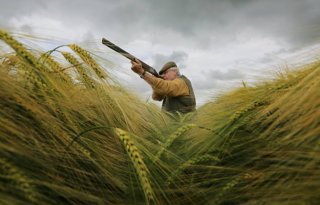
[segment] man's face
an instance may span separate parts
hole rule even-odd
[[[175,70],[169,69],[165,71],[162,75],[163,79],[166,80],[174,80],[177,76],[177,74]]]

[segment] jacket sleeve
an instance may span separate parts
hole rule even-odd
[[[154,91],[153,91],[152,95],[152,99],[158,101],[162,101],[163,100],[165,96],[158,93]]]
[[[182,81],[181,77],[171,81],[167,80],[165,80],[158,78],[153,78],[153,79],[150,83],[156,96],[156,97],[161,96],[168,96],[172,97],[189,95],[189,90],[187,85],[183,79]]]

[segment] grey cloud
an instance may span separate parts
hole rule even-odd
[[[205,74],[208,78],[214,80],[212,79],[219,80],[231,80],[240,79],[244,78],[244,74],[239,71],[240,70],[234,69],[230,69],[225,72],[223,72],[219,70],[212,70]]]
[[[178,0],[176,1],[159,1],[155,2],[151,1],[146,1],[146,17],[143,21],[147,31],[170,30],[184,36],[186,45],[190,42],[196,43],[203,48],[209,47],[213,44],[222,46],[236,40],[239,33],[249,29],[251,33],[247,34],[248,38],[255,35],[259,35],[266,38],[275,39],[288,43],[290,47],[301,47],[309,45],[319,40],[320,16],[320,2],[316,0],[305,0],[307,1],[293,0],[265,1],[264,0],[252,1],[191,1]]]
[[[207,90],[214,89],[219,90],[224,89],[233,85],[238,82],[241,82],[245,75],[238,70],[234,69],[230,69],[224,72],[223,72],[219,70],[209,70],[201,72],[197,77],[193,76],[190,77],[194,77],[190,79],[192,82],[193,86],[195,90]]]
[[[192,82],[193,87],[196,93],[198,92],[196,91],[202,91],[214,89],[217,90],[222,90],[227,88],[234,87],[241,85],[241,82],[243,82],[239,79],[233,79],[227,80],[227,81],[214,78],[206,77],[204,78],[191,80]]]
[[[137,2],[128,0],[110,1],[97,0],[88,2],[84,0],[54,1],[29,1],[15,0],[8,2],[1,0],[0,18],[5,19],[13,16],[17,17],[32,12],[43,12],[48,16],[62,21],[70,26],[80,24],[89,30],[99,35],[106,35],[115,41],[128,42],[147,34],[153,36],[161,36],[163,32],[171,32],[183,36],[182,43],[191,46],[200,46],[203,48],[208,48],[213,45],[224,45],[235,41],[239,32],[249,29],[252,33],[247,34],[248,38],[256,33],[262,36],[287,42],[292,47],[300,47],[309,45],[319,40],[318,34],[320,29],[320,1],[316,0],[272,0],[268,1],[262,0],[227,0],[223,1],[217,0],[204,0],[200,1],[182,0],[167,0],[157,1],[141,0]],[[158,41],[165,40],[160,38],[152,38]],[[178,43],[173,41],[168,43]]]
[[[7,19],[14,16],[16,17],[26,15],[24,14],[29,14],[37,10],[43,9],[46,7],[46,3],[45,1],[33,0],[27,0],[29,1],[21,0],[10,0],[12,1],[4,0],[0,0],[1,9],[0,10],[0,18],[3,19]]]
[[[277,38],[289,43],[291,47],[301,47],[309,45],[319,40],[317,33],[319,33],[320,23],[320,2],[316,0],[310,0],[302,1],[294,0],[290,1],[286,0],[281,0],[276,2],[272,1],[256,1],[249,7],[244,10],[247,15],[243,15],[243,19],[251,17],[248,22],[247,27],[250,26],[256,29],[259,33],[263,34],[267,37]]]
[[[22,25],[20,28],[21,31],[26,33],[31,34],[33,33],[33,28],[31,26],[27,25]]]
[[[202,79],[192,80],[193,89],[196,91],[197,90],[206,90],[211,88],[215,88],[219,87],[219,84],[217,80],[206,78]]]
[[[157,54],[153,56],[154,61],[154,67],[159,70],[166,62],[171,61],[175,61],[178,66],[178,67],[182,69],[186,67],[187,66],[183,63],[187,60],[188,56],[188,55],[186,52],[180,51],[174,51],[169,55]]]
[[[186,2],[181,0],[170,3],[162,0],[156,8],[154,20],[157,25],[161,25],[165,28],[169,28],[183,34],[195,37],[200,40],[204,40],[208,44],[215,43],[227,43],[234,40],[239,32],[249,28],[253,32],[268,38],[279,39],[288,43],[292,46],[305,46],[319,40],[318,33],[320,26],[320,2],[316,0],[309,0],[305,1],[295,0],[263,1],[264,0],[252,1],[201,1],[201,4],[197,1],[188,1]],[[217,39],[212,42],[209,41],[213,35]]]
[[[42,10],[46,8],[46,3],[45,1],[33,0],[28,1],[22,0],[15,0],[11,1],[5,0],[0,0],[0,6],[1,4],[0,13],[0,28],[11,28],[11,24],[10,26],[9,21],[12,17],[18,18],[22,16],[29,15],[34,12],[36,12]]]
[[[311,28],[319,28],[320,22],[320,3],[315,0],[300,1],[296,0],[265,1],[261,0],[255,1],[237,1],[233,0],[221,1],[187,1],[183,0],[169,1],[147,1],[143,3],[145,12],[140,14],[145,17],[142,21],[141,18],[136,25],[140,26],[144,26],[142,30],[148,32],[153,31],[155,34],[163,29],[175,32],[184,36],[186,41],[193,40],[198,41],[199,44],[203,46],[213,43],[227,43],[235,39],[239,31],[250,28],[254,32],[272,38],[278,38],[293,44],[297,43],[304,44],[312,43],[315,39],[316,32]],[[134,15],[130,15],[120,16],[125,20],[127,16],[133,20],[137,20]],[[301,29],[309,22],[313,25],[305,29]],[[211,37],[216,40],[213,42],[209,41]],[[129,26],[129,29],[133,28]]]

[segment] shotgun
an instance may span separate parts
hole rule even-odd
[[[122,49],[108,40],[104,38],[102,38],[102,44],[103,44],[115,51],[119,53],[125,57],[133,61],[139,60],[141,62],[142,66],[142,68],[146,71],[147,71],[156,77],[161,78],[160,76],[154,68],[145,63],[139,59],[138,59],[126,51]]]

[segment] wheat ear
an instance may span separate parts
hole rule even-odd
[[[119,128],[115,128],[115,132],[122,142],[134,166],[137,173],[146,198],[148,203],[153,202],[155,201],[155,197],[150,181],[148,177],[148,171],[147,167],[144,162],[142,156],[140,155],[138,150],[130,138],[130,134],[125,131]]]
[[[198,126],[194,124],[187,124],[181,127],[176,131],[170,135],[161,148],[157,153],[153,161],[156,162],[161,156],[166,149],[169,148],[174,141],[175,140],[184,133],[192,128]]]

